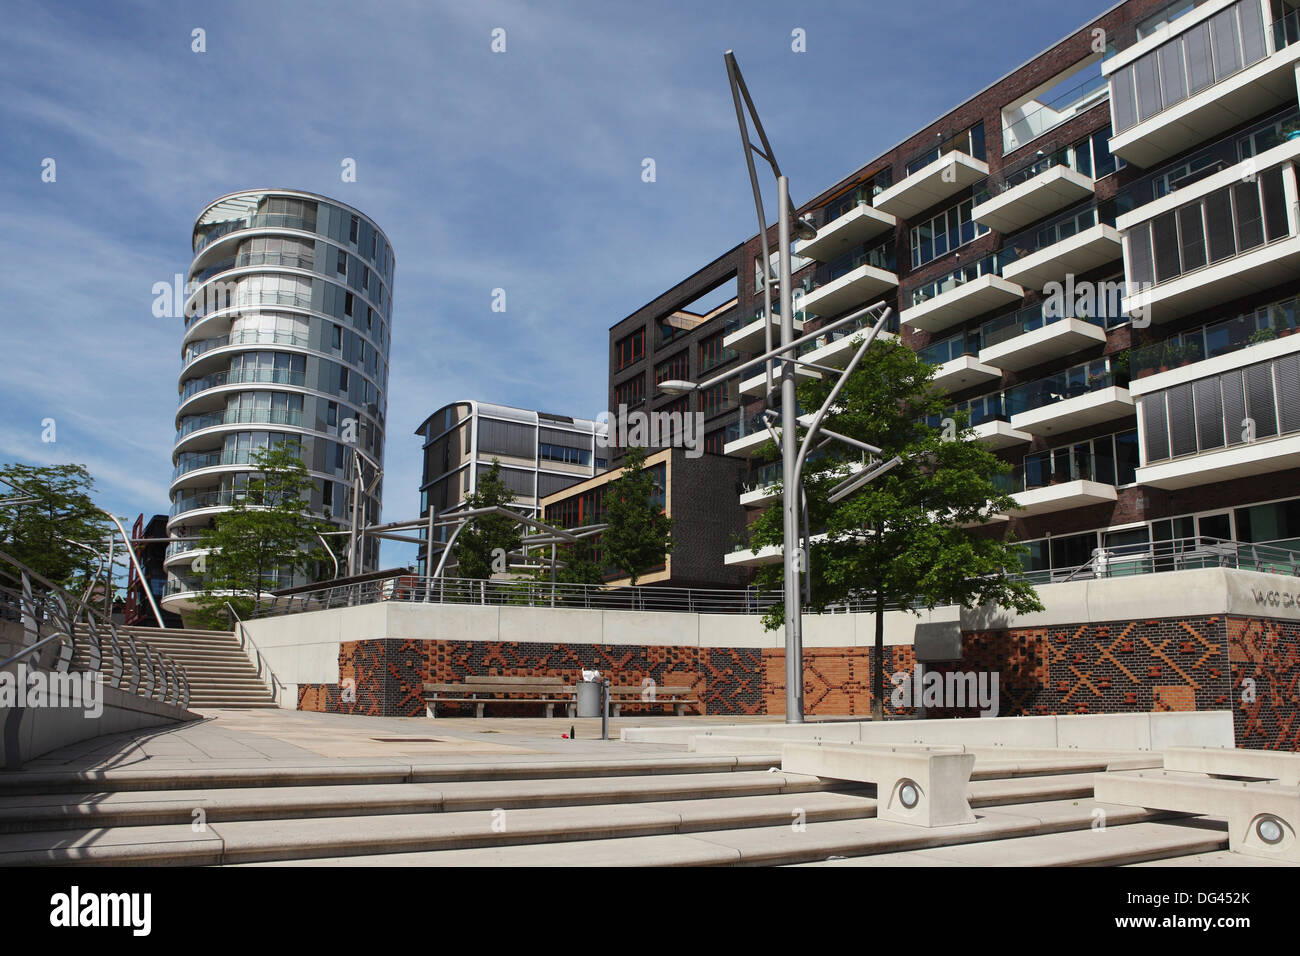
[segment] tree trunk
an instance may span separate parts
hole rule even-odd
[[[877,721],[884,720],[883,704],[884,694],[883,663],[884,641],[884,598],[880,582],[877,582],[875,604],[875,629],[872,668],[872,720]]]

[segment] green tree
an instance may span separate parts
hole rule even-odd
[[[454,550],[458,577],[485,580],[492,577],[495,562],[497,568],[502,568],[501,557],[522,548],[522,534],[517,522],[506,516],[497,514],[473,518],[461,531],[455,543]],[[502,477],[500,460],[494,458],[489,470],[479,476],[475,492],[465,497],[465,509],[473,509],[497,506],[509,508],[516,499]]]
[[[579,538],[576,543],[559,544],[556,549],[556,558],[558,566],[556,572],[556,581],[560,583],[591,585],[599,586],[604,584],[604,572],[595,559],[596,552],[593,537]],[[535,579],[545,583],[550,583],[549,553],[538,552],[539,567],[535,573]]]
[[[648,570],[662,563],[673,547],[671,535],[672,522],[655,501],[654,474],[645,469],[646,450],[639,447],[632,447],[626,452],[620,477],[609,483],[604,497],[603,519],[609,526],[600,536],[601,547],[607,562],[627,575],[632,585]]]
[[[313,516],[310,506],[310,495],[314,482],[303,463],[296,443],[285,442],[268,449],[256,449],[249,458],[252,469],[243,494],[200,535],[198,547],[209,551],[202,564],[203,586],[196,620],[205,627],[228,626],[227,600],[241,617],[247,617],[260,603],[264,593],[281,586],[276,575],[284,573],[302,573],[318,578],[327,560],[315,534],[334,528]]]
[[[826,539],[810,544],[810,610],[816,612],[851,598],[870,601],[877,616],[873,660],[873,718],[883,717],[883,629],[885,608],[892,605],[911,610],[953,604],[965,607],[993,605],[1023,613],[1043,608],[1032,586],[1018,576],[1024,547],[963,525],[977,525],[988,515],[1018,508],[1004,487],[1010,467],[973,439],[967,412],[944,422],[945,397],[932,386],[933,369],[913,351],[897,342],[875,341],[827,413],[826,428],[881,448],[881,459],[902,458],[902,463],[836,504],[828,503],[830,489],[844,478],[845,470],[861,466],[861,455],[838,441],[827,446],[826,453],[805,465],[804,485],[813,536],[824,531]],[[782,507],[778,499],[750,528],[754,547],[783,543]],[[820,408],[834,382],[821,380],[803,384],[798,392],[802,408]],[[756,582],[764,588],[782,588],[783,565],[763,566]],[[764,618],[768,630],[785,623],[782,604]]]
[[[112,525],[91,499],[94,482],[84,465],[33,466],[13,462],[0,467],[0,498],[35,497],[36,501],[18,505],[0,506],[0,549],[51,581],[79,595],[99,567],[96,554],[106,555],[103,542]]]

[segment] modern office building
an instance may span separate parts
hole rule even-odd
[[[239,496],[248,478],[251,453],[283,441],[295,442],[314,481],[312,509],[341,528],[349,527],[355,473],[359,464],[366,483],[357,507],[363,523],[380,520],[383,480],[375,481],[374,468],[382,469],[395,258],[385,234],[362,212],[333,199],[293,190],[255,190],[229,194],[207,205],[195,222],[185,303],[168,533],[179,540],[168,546],[166,606],[173,611],[186,610],[200,581],[191,564],[200,553],[193,538]],[[378,561],[378,540],[367,541],[356,571],[374,570]],[[308,583],[284,574],[280,586]],[[342,564],[346,544],[333,545]]]
[[[595,421],[463,399],[445,406],[428,417],[415,432],[424,439],[419,514],[427,516],[431,506],[437,516],[456,509],[477,490],[479,477],[490,469],[494,460],[500,461],[503,479],[515,496],[512,511],[536,517],[541,500],[607,469],[609,451],[597,441],[604,428]],[[450,531],[443,527],[435,529],[435,564]],[[418,551],[420,569],[423,574],[427,564],[424,545]],[[454,576],[454,563],[443,572]]]
[[[740,407],[739,378],[729,379],[699,395],[675,395],[662,392],[657,386],[665,380],[701,380],[719,374],[740,358],[737,349],[728,341],[736,331],[754,323],[744,317],[734,297],[704,312],[694,312],[687,306],[729,285],[735,287],[743,260],[739,246],[710,263],[610,328],[610,361],[609,410],[612,419],[622,407],[630,413],[703,414],[703,449],[718,454],[736,429],[735,410]],[[670,442],[649,442],[647,448],[665,447]],[[618,449],[613,461],[621,460],[623,449]]]
[[[653,475],[654,501],[673,522],[673,548],[662,565],[639,577],[637,584],[708,589],[732,589],[745,586],[748,575],[744,570],[727,566],[722,558],[745,530],[745,517],[735,498],[744,463],[716,453],[695,454],[677,446],[653,451],[646,457],[645,468]],[[604,498],[611,482],[621,477],[622,469],[616,467],[543,499],[543,520],[554,526],[570,528],[604,521]],[[606,584],[617,587],[629,584],[629,579],[614,570],[606,574]],[[597,564],[603,564],[598,534],[595,539],[594,556]]]
[[[1129,0],[1109,10],[804,203],[797,212],[817,226],[817,237],[795,244],[793,276],[797,327],[805,332],[883,298],[898,310],[901,340],[934,364],[936,385],[971,416],[976,436],[1014,467],[1010,489],[1021,509],[979,531],[1029,542],[1029,569],[1059,578],[1088,563],[1096,548],[1133,548],[1194,536],[1300,545],[1300,339],[1295,299],[1300,290],[1299,111],[1300,12],[1291,0]],[[749,356],[761,351],[763,267],[757,235],[741,245],[737,313],[760,319],[723,341]],[[734,414],[725,453],[752,459],[768,437],[754,422],[766,386],[752,370],[737,386],[746,406]],[[841,368],[852,354],[852,333],[838,332],[810,344],[806,359]],[[746,505],[766,506],[775,472],[756,467],[743,488]],[[733,560],[756,564],[749,551]]]

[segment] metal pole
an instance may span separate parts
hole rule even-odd
[[[792,724],[803,723],[802,613],[800,573],[801,559],[799,492],[796,464],[798,451],[795,349],[791,346],[783,355],[781,382],[784,545],[784,582],[786,679],[786,722]],[[789,185],[787,176],[779,176],[778,182],[779,231],[778,238],[781,332],[781,344],[788,347],[794,340],[791,280],[790,219]]]
[[[109,546],[109,554],[106,572],[106,587],[104,616],[111,621],[111,601],[112,597],[115,551],[115,537],[110,535]],[[142,581],[141,585],[148,588],[148,582]],[[129,540],[126,547],[131,548]]]
[[[160,629],[165,629],[166,625],[163,621],[160,610],[150,588],[147,583],[148,579],[133,549],[127,546],[127,555],[135,567],[138,575],[146,584],[143,590],[148,599],[153,613]],[[125,542],[130,542],[130,537],[121,523],[116,516],[102,509],[98,509],[114,523],[122,535]]]
[[[609,740],[608,729],[610,698],[610,681],[608,677],[603,677],[601,682],[602,690],[602,740]]]

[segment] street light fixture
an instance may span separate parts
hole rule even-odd
[[[791,286],[791,233],[804,240],[815,239],[817,232],[810,222],[797,218],[790,196],[788,179],[781,172],[732,51],[728,50],[724,56],[758,219],[764,281],[764,355],[740,368],[762,361],[766,372],[766,393],[768,404],[774,392],[771,360],[779,353],[781,361],[781,413],[782,485],[786,683],[786,723],[803,723],[803,696],[801,575],[807,573],[808,563],[804,558],[809,542],[800,538],[800,517],[806,510],[800,481],[809,449],[822,431],[821,422],[859,361],[893,313],[887,306],[809,424],[800,444],[795,370],[799,364],[825,372],[839,372],[799,360],[797,346],[814,334],[797,339],[794,334],[793,297]],[[755,153],[767,161],[778,184],[778,278],[780,294],[781,345],[773,348],[770,258],[767,234],[768,228],[753,157]],[[882,465],[878,462],[862,475],[855,475],[850,488],[840,485],[841,498],[897,464],[896,460]],[[881,302],[853,315],[821,327],[819,335],[877,309]],[[826,431],[827,436],[879,453],[874,447]],[[665,391],[688,391],[682,382],[673,381],[659,385]],[[761,149],[751,141],[746,112],[762,145]],[[766,426],[777,437],[769,415]],[[702,388],[714,384],[712,380],[695,387]]]

